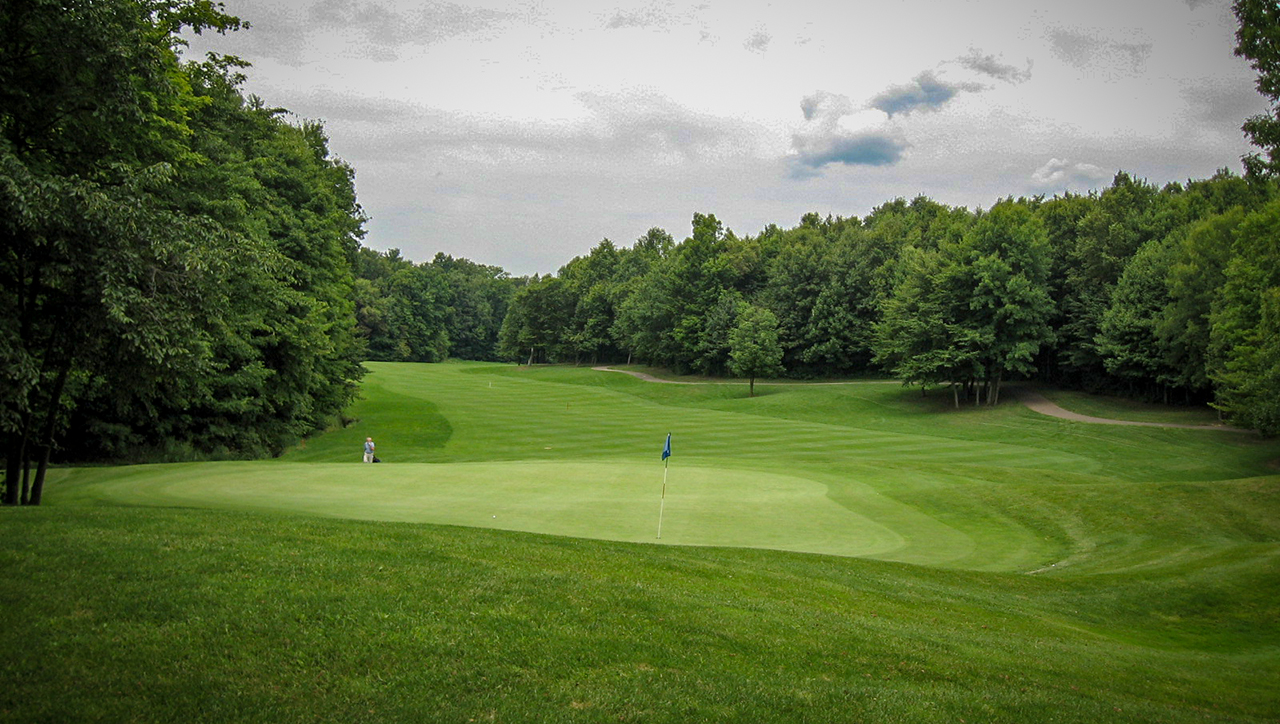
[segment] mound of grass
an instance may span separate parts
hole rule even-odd
[[[1240,574],[1206,582],[1177,576],[1052,577],[964,572],[863,560],[752,550],[625,544],[500,531],[219,511],[109,507],[65,507],[0,512],[0,601],[7,625],[0,627],[0,717],[7,721],[493,721],[1264,722],[1280,715],[1273,692],[1278,666],[1275,583],[1255,560],[1220,560],[1214,566]]]

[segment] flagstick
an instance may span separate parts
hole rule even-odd
[[[658,531],[657,538],[660,539],[661,535],[663,515],[665,504],[665,490],[667,479],[668,461],[664,459],[664,473],[661,498],[660,507],[660,512],[658,524]]]

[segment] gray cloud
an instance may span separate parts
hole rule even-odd
[[[771,36],[762,30],[757,30],[744,42],[744,46],[747,50],[755,52],[765,52],[772,40]]]
[[[686,161],[733,155],[750,146],[753,133],[744,124],[731,120],[694,112],[662,96],[654,94],[633,94],[619,95],[582,92],[575,96],[593,115],[595,122],[592,133],[579,141],[616,153],[637,153],[651,158],[660,157],[672,161]]]
[[[195,36],[187,35],[187,39],[192,42],[193,51],[188,57],[201,57],[205,49],[216,49],[218,53],[234,54],[255,63],[269,58],[286,65],[296,67],[302,64],[310,48],[307,39],[306,20],[297,9],[263,2],[246,10],[234,7],[227,9],[252,24],[250,28],[213,39],[211,35]]]
[[[820,90],[802,99],[801,108],[806,120],[810,121],[820,117],[827,119],[833,118],[837,119],[854,111],[853,105],[847,97]]]
[[[438,1],[424,3],[413,11],[401,12],[390,9],[378,2],[367,0],[321,0],[309,8],[306,25],[316,29],[338,29],[361,38],[367,55],[376,60],[393,60],[397,58],[399,47],[410,44],[429,45],[459,35],[480,33],[513,19],[516,15],[485,9],[468,8],[454,3]]]
[[[343,154],[381,164],[440,164],[449,167],[502,164],[528,169],[602,167],[649,168],[718,161],[752,152],[759,131],[745,122],[695,112],[665,97],[654,93],[610,94],[583,92],[574,97],[590,112],[586,120],[574,124],[500,121],[393,101],[318,93],[294,104],[294,110],[305,117],[323,110],[330,134],[342,137]]]
[[[1182,95],[1187,100],[1192,112],[1196,118],[1213,126],[1237,129],[1248,117],[1267,111],[1267,104],[1263,96],[1252,87],[1246,84],[1225,84],[1217,80],[1206,79],[1194,84],[1190,84],[1182,89]]]
[[[1076,30],[1057,29],[1050,32],[1051,48],[1054,54],[1073,66],[1083,69],[1124,69],[1130,72],[1137,72],[1141,70],[1152,53],[1153,47],[1152,43],[1124,43],[1110,40]]]
[[[816,138],[794,137],[798,163],[811,169],[818,169],[830,164],[874,166],[887,166],[896,164],[910,145],[891,132],[875,130]]]
[[[1020,83],[1031,79],[1031,61],[1028,60],[1026,69],[1020,69],[1015,66],[1003,63],[993,55],[987,55],[975,48],[970,50],[968,54],[957,59],[962,66],[976,72],[1001,80],[1012,83]]]
[[[289,1],[239,0],[246,8],[228,8],[252,24],[250,29],[217,38],[218,52],[236,54],[255,62],[271,59],[293,67],[304,64],[317,53],[318,35],[335,31],[350,42],[348,47],[333,52],[386,62],[397,60],[403,47],[414,45],[424,46],[462,35],[481,35],[501,29],[517,18],[528,19],[526,15],[473,8],[441,0],[431,0],[402,10],[394,0],[311,0]],[[204,48],[210,44],[206,41],[194,45]]]
[[[891,116],[910,113],[916,111],[929,111],[936,110],[947,103],[960,92],[965,91],[974,92],[984,90],[984,86],[976,83],[952,83],[941,80],[931,71],[923,71],[909,84],[891,88],[881,93],[871,100],[870,107],[880,110]]]
[[[655,5],[633,11],[617,10],[604,25],[609,29],[664,27],[668,26],[672,20],[671,16],[663,9]]]

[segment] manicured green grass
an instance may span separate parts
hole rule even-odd
[[[1208,582],[1172,569],[1156,575],[1080,578],[971,573],[870,561],[750,550],[624,544],[485,530],[198,510],[69,507],[5,512],[5,540],[0,546],[0,600],[8,624],[0,630],[1,717],[7,721],[537,721],[1218,722],[1274,720],[1277,675],[1274,583],[1268,597],[1257,574]],[[1222,571],[1240,572],[1241,558],[1213,562]]]
[[[277,461],[64,469],[52,472],[43,509],[0,510],[0,677],[0,720],[433,721],[1275,721],[1280,664],[1280,539],[1280,444],[1252,436],[1207,431],[1101,426],[1050,419],[1015,404],[953,410],[950,399],[883,383],[766,386],[748,400],[745,385],[665,385],[583,368],[446,365],[372,365],[354,426],[318,437]],[[661,542],[655,538],[664,470],[658,456],[667,431],[674,433]],[[384,465],[358,463],[364,436],[375,436]]]

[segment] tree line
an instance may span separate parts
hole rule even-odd
[[[1169,402],[1215,404],[1233,422],[1270,432],[1280,431],[1280,315],[1274,306],[1280,283],[1280,199],[1271,173],[1252,171],[1242,177],[1223,170],[1211,178],[1157,187],[1122,171],[1100,192],[1002,200],[987,210],[949,207],[924,197],[886,202],[861,219],[805,215],[793,229],[771,225],[756,235],[738,236],[710,214],[694,213],[691,235],[679,242],[657,227],[624,248],[606,239],[552,275],[512,278],[498,269],[440,255],[425,265],[362,249],[357,285],[370,293],[356,305],[372,359],[428,361],[454,357],[539,363],[637,362],[703,375],[817,377],[847,375],[889,375],[924,388],[945,387],[956,404],[997,403],[1004,380],[1033,378],[1057,385]]]
[[[656,228],[627,250],[605,241],[552,275],[517,289],[501,331],[498,348],[510,359],[569,362],[630,360],[703,375],[735,374],[734,350],[760,341],[761,317],[769,321],[765,345],[779,349],[775,373],[795,377],[889,374],[911,384],[948,387],[956,402],[995,403],[1003,380],[1031,377],[1074,388],[1111,391],[1167,401],[1212,401],[1235,422],[1274,431],[1280,423],[1275,408],[1280,360],[1275,311],[1266,306],[1280,288],[1280,254],[1276,244],[1280,206],[1272,181],[1220,172],[1210,179],[1156,187],[1122,172],[1100,193],[1002,200],[986,211],[950,207],[923,197],[884,203],[863,219],[806,216],[791,230],[770,226],[758,235],[738,237],[712,215],[694,214],[692,235],[680,243]]]

